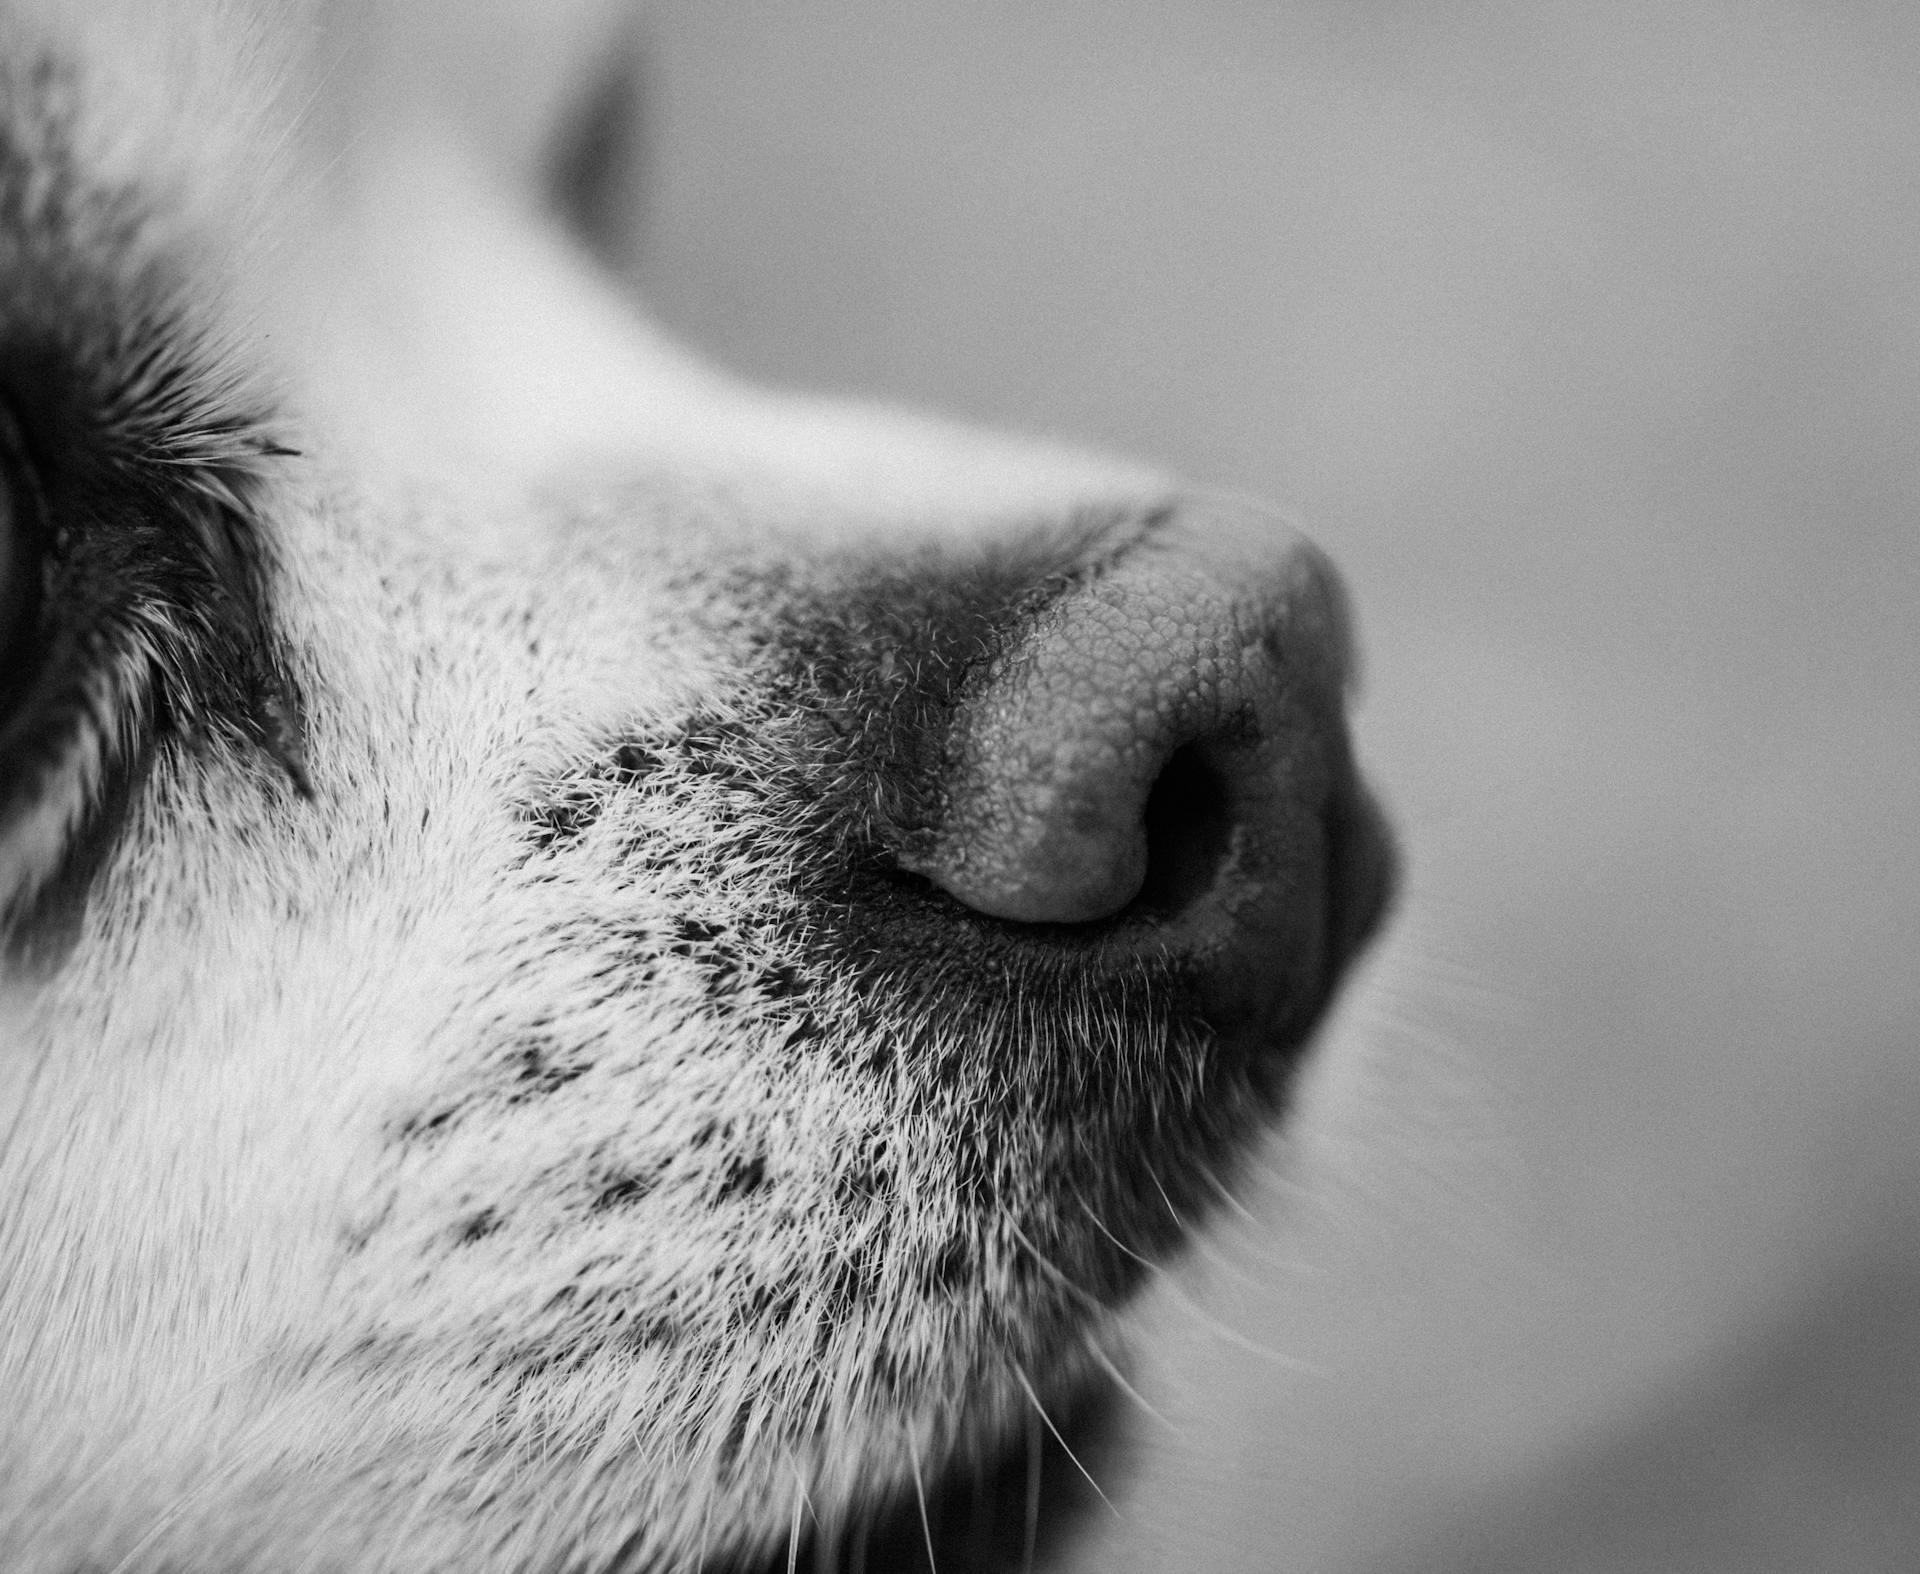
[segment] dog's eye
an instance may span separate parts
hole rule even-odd
[[[10,636],[18,620],[17,602],[21,592],[23,569],[21,562],[21,546],[11,497],[0,491],[0,641],[10,644]]]
[[[0,715],[6,708],[25,677],[30,639],[38,608],[44,533],[38,490],[10,419],[0,411]]]

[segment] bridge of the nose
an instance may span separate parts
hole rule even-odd
[[[1074,924],[1109,918],[1135,901],[1149,875],[1148,803],[1171,762],[1183,757],[1212,780],[1234,822],[1255,831],[1298,810],[1317,815],[1326,794],[1348,660],[1348,631],[1338,581],[1318,549],[1271,518],[1221,509],[1186,507],[1104,570],[1055,600],[960,698],[949,740],[941,811],[934,838],[901,861],[980,913],[1015,921]]]

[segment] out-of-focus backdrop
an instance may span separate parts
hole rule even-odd
[[[1920,1568],[1920,12],[1902,3],[1358,3],[1330,0],[658,0],[647,27],[646,184],[631,269],[656,311],[679,334],[754,377],[908,401],[1129,450],[1295,508],[1348,571],[1369,653],[1360,742],[1407,840],[1411,884],[1397,930],[1346,1007],[1293,1139],[1278,1141],[1246,1207],[1153,1298],[1138,1385],[1156,1410],[1078,1567],[1145,1571],[1828,1570]]]

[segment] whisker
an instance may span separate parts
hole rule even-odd
[[[1259,1227],[1264,1227],[1264,1222],[1249,1209],[1216,1174],[1211,1167],[1203,1165],[1200,1170],[1202,1177],[1221,1199],[1225,1205],[1247,1223]]]
[[[1324,1377],[1329,1374],[1324,1366],[1259,1343],[1204,1311],[1190,1296],[1178,1288],[1170,1275],[1164,1281],[1180,1310],[1209,1334],[1273,1365],[1307,1375]]]
[[[1174,1299],[1182,1311],[1201,1327],[1222,1340],[1270,1362],[1307,1374],[1326,1375],[1323,1367],[1259,1344],[1210,1316],[1180,1287],[1177,1276],[1119,1241],[1099,1217],[1080,1199],[1091,1220],[1114,1245],[1147,1268]]]
[[[1234,1282],[1259,1289],[1268,1289],[1275,1274],[1296,1278],[1316,1277],[1321,1270],[1306,1260],[1297,1249],[1283,1254],[1261,1250],[1255,1243],[1239,1235],[1222,1240],[1213,1232],[1203,1230],[1188,1243],[1193,1255],[1203,1261],[1209,1273],[1222,1275]],[[1320,1206],[1320,1199],[1278,1169],[1256,1169],[1254,1173],[1266,1186],[1292,1194],[1292,1198],[1303,1206]],[[1264,1235],[1274,1233],[1275,1225],[1235,1202],[1235,1211]]]
[[[201,1481],[199,1485],[179,1494],[170,1506],[156,1516],[150,1528],[106,1574],[127,1574],[144,1552],[195,1505],[240,1472],[244,1466],[237,1452],[236,1457]]]
[[[1315,1277],[1322,1271],[1307,1261],[1297,1252],[1285,1256],[1262,1251],[1243,1241],[1220,1242],[1203,1235],[1189,1246],[1193,1256],[1201,1262],[1207,1275],[1221,1277],[1233,1283],[1265,1292],[1272,1290],[1276,1274],[1298,1279]]]
[[[1151,1271],[1161,1274],[1165,1269],[1119,1239],[1076,1188],[1076,1199],[1092,1223],[1122,1253]]]
[[[811,1562],[815,1574],[829,1574],[844,1567],[843,1544],[845,1525],[840,1518],[823,1521],[803,1483],[802,1492],[808,1517],[814,1526],[813,1550]]]
[[[1064,1287],[1098,1313],[1105,1314],[1109,1309],[1098,1298],[1078,1284],[1041,1252],[1024,1233],[1009,1213],[1003,1211],[1002,1220],[1018,1241],[1031,1254],[1035,1261]]]
[[[1166,1428],[1176,1437],[1184,1440],[1186,1433],[1148,1402],[1123,1375],[1118,1366],[1104,1348],[1094,1341],[1087,1348],[1112,1380],[1140,1410]]]
[[[908,1439],[909,1456],[925,1543],[928,1556],[930,1574],[938,1574],[937,1561],[932,1538],[917,1446],[910,1435]]]
[[[1023,1370],[1016,1365],[1013,1370],[1032,1406],[1067,1456],[1101,1500],[1117,1518],[1125,1518],[1120,1512],[1068,1444],[1056,1425],[1046,1413]]]
[[[1150,1164],[1143,1164],[1144,1171],[1183,1235],[1193,1234],[1187,1222],[1172,1202],[1170,1197]]]
[[[1186,1236],[1189,1249],[1205,1260],[1210,1271],[1220,1273],[1240,1284],[1262,1288],[1268,1282],[1257,1274],[1250,1274],[1239,1259],[1249,1259],[1263,1267],[1286,1273],[1300,1273],[1308,1271],[1296,1258],[1279,1258],[1247,1246],[1239,1246],[1231,1253],[1221,1248],[1210,1231],[1190,1229],[1184,1218],[1174,1207],[1163,1185],[1149,1167],[1146,1173]],[[1265,1228],[1261,1221],[1244,1207],[1211,1172],[1203,1171],[1204,1176],[1242,1217],[1257,1227]],[[1121,1243],[1090,1208],[1089,1215],[1108,1237],[1136,1260],[1164,1276],[1168,1270]],[[1280,1181],[1297,1191],[1297,1184]]]
[[[796,1467],[795,1472],[795,1493],[787,1556],[787,1574],[797,1574],[797,1568],[803,1505],[807,1502],[803,1483]]]

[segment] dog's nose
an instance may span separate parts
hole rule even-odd
[[[1330,562],[1313,544],[1265,516],[1224,506],[1186,505],[1107,567],[1084,575],[1063,593],[960,695],[948,743],[942,804],[933,837],[903,863],[979,913],[1027,924],[1090,926],[1137,916],[1160,940],[1213,960],[1218,978],[1243,981],[1264,1009],[1276,990],[1246,978],[1279,962],[1327,975],[1371,930],[1387,897],[1392,863],[1386,834],[1354,771],[1343,710],[1352,658],[1344,593]]]

